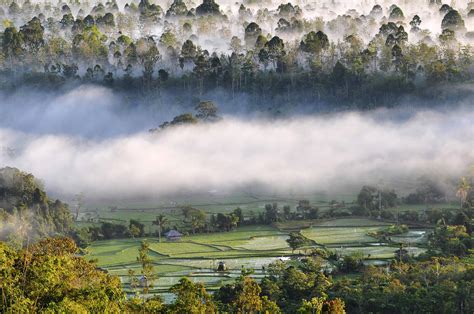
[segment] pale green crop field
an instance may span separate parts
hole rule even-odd
[[[356,253],[361,253],[365,258],[374,259],[385,259],[394,258],[394,252],[399,248],[392,246],[365,246],[363,247],[350,247],[334,248],[338,253],[344,255],[350,255]],[[409,255],[416,256],[426,251],[425,249],[416,247],[408,247],[410,248],[405,247]]]
[[[415,230],[417,229],[412,229],[407,233],[400,235],[395,235],[390,237],[391,240],[398,243],[418,244],[425,243],[428,241],[428,234],[432,233],[432,230],[421,229]]]
[[[385,229],[381,226],[375,226],[373,227],[314,227],[307,229],[302,230],[301,233],[306,237],[314,241],[318,244],[326,245],[331,244],[345,244],[349,243],[351,244],[364,243],[377,242],[376,239],[368,235],[369,232],[374,232]]]
[[[277,235],[275,236],[271,236],[255,237],[247,241],[243,244],[237,247],[249,250],[270,250],[287,249],[289,244],[285,241],[288,239],[288,235]]]
[[[373,219],[361,218],[340,218],[336,219],[327,220],[314,224],[317,226],[338,227],[342,227],[359,226],[361,227],[366,226],[388,226],[391,224],[385,222]]]
[[[195,243],[191,242],[182,242],[178,243],[168,242],[163,242],[161,243],[153,241],[150,245],[151,250],[152,250],[159,254],[166,255],[171,257],[177,255],[187,254],[204,253],[209,253],[218,252],[221,251],[214,247],[202,244]]]

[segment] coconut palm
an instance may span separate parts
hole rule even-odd
[[[161,214],[157,216],[155,220],[152,224],[157,226],[158,228],[158,232],[159,242],[161,242],[161,235],[163,228],[167,223],[168,221],[164,215]]]

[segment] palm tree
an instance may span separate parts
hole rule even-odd
[[[470,191],[471,187],[469,183],[465,177],[464,176],[461,180],[460,184],[458,186],[457,193],[456,191],[456,196],[460,198],[460,206],[462,210],[464,204],[466,201]]]
[[[163,229],[163,228],[167,223],[168,221],[164,215],[161,214],[157,216],[155,220],[152,224],[158,226],[158,232],[159,242],[161,242],[161,233]]]

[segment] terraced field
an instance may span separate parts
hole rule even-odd
[[[225,283],[233,281],[239,274],[242,267],[255,269],[254,277],[260,278],[264,275],[263,267],[281,258],[289,258],[293,254],[286,241],[289,232],[270,226],[250,226],[240,228],[234,231],[227,232],[186,236],[179,242],[159,242],[157,238],[147,238],[150,245],[150,256],[155,266],[155,270],[159,278],[155,283],[154,293],[163,293],[185,275],[195,281],[204,282],[207,288],[211,290],[216,288]],[[319,246],[323,246],[331,250],[335,250],[344,255],[360,252],[373,263],[394,257],[394,252],[398,249],[397,245],[380,244],[376,239],[368,235],[368,233],[384,229],[388,226],[380,221],[356,218],[344,218],[324,221],[314,221],[311,227],[300,230],[301,234],[312,240]],[[126,239],[122,240],[97,241],[89,247],[87,257],[98,260],[98,265],[111,273],[120,277],[124,285],[125,289],[129,289],[129,269],[133,269],[138,276],[141,268],[136,259],[140,244],[143,239]],[[417,255],[425,250],[419,246],[423,242],[418,229],[406,234],[394,237],[393,242],[413,240],[408,248],[409,254]],[[222,260],[229,269],[225,272],[216,272],[217,266]],[[295,254],[305,253],[296,249]]]
[[[149,238],[151,258],[155,266],[155,270],[159,278],[155,283],[155,292],[165,291],[172,285],[178,282],[181,277],[186,276],[195,281],[204,282],[208,288],[215,287],[238,276],[242,267],[256,269],[254,276],[261,276],[261,267],[276,261],[279,257],[291,255],[291,250],[285,241],[287,236],[274,228],[263,226],[241,228],[235,231],[225,233],[207,234],[186,237],[180,242],[160,242],[155,238]],[[127,289],[129,280],[128,270],[133,269],[136,274],[140,274],[140,266],[136,260],[141,240],[127,239],[123,240],[97,241],[88,248],[88,257],[98,260],[98,265],[113,274],[119,276]],[[226,264],[228,271],[224,273],[216,273],[217,264],[222,261]]]
[[[399,248],[395,246],[364,246],[362,247],[346,247],[334,248],[337,252],[343,255],[349,255],[355,253],[362,253],[365,258],[370,259],[389,259],[394,257],[394,252]],[[415,256],[421,254],[427,250],[421,248],[415,247],[408,247],[404,249],[406,249],[409,255],[413,255]]]
[[[391,224],[379,220],[363,218],[339,218],[337,219],[332,219],[319,222],[315,224],[316,226],[335,227],[357,227],[378,226],[387,226]]]
[[[358,244],[376,242],[378,241],[376,239],[368,235],[368,233],[385,229],[383,226],[365,227],[320,227],[316,226],[311,228],[302,230],[301,233],[306,237],[314,241],[318,244],[324,245],[345,244]]]

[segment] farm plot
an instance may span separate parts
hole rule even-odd
[[[361,226],[359,227],[370,226],[388,226],[391,224],[381,221],[372,219],[362,218],[340,218],[338,219],[334,219],[323,221],[316,223],[317,226],[336,227],[354,227]]]
[[[210,244],[222,245],[227,246],[240,245],[256,237],[275,236],[281,235],[285,235],[285,234],[272,227],[268,226],[251,226],[249,227],[243,227],[238,229],[234,231],[209,234],[203,234],[199,235],[191,236],[187,238],[194,242]]]
[[[387,259],[395,257],[395,253],[398,249],[397,247],[389,246],[366,246],[362,247],[343,247],[334,249],[340,254],[345,255],[350,255],[356,253],[362,253],[363,257],[369,259]],[[425,249],[416,247],[407,247],[406,249],[409,255],[417,256],[422,253],[426,251]]]
[[[288,235],[275,235],[277,236],[272,236],[254,237],[250,239],[243,244],[237,247],[249,250],[266,250],[287,249],[289,244],[285,241],[288,239]]]
[[[302,230],[301,233],[309,239],[314,241],[318,244],[326,245],[343,244],[358,244],[376,242],[376,239],[368,235],[369,232],[374,232],[385,229],[381,226],[375,226],[373,227],[313,227],[309,229]]]
[[[198,253],[202,254],[215,252],[219,252],[220,250],[216,248],[209,245],[202,244],[191,242],[163,242],[161,243],[152,241],[150,245],[151,250],[163,255],[172,256],[186,254],[193,254]]]
[[[98,266],[120,265],[134,263],[138,254],[138,249],[141,241],[136,240],[132,240],[126,239],[124,240],[119,240],[97,241],[87,248],[88,253],[87,257],[98,260]]]
[[[283,258],[287,258],[293,254],[287,243],[288,232],[283,232],[276,228],[269,226],[246,226],[233,231],[227,232],[194,235],[183,237],[181,242],[159,242],[157,238],[147,238],[150,245],[150,256],[159,279],[155,283],[154,293],[164,293],[181,278],[185,276],[196,282],[203,282],[207,288],[215,289],[224,283],[232,282],[240,273],[242,267],[255,269],[255,278],[260,278],[264,273],[262,267]],[[315,221],[311,228],[299,230],[303,235],[321,245],[345,255],[360,252],[371,261],[379,261],[394,258],[398,246],[391,246],[379,243],[374,237],[369,237],[367,233],[385,229],[386,225],[380,222],[368,219],[350,218],[322,221]],[[131,292],[129,285],[129,269],[133,270],[138,277],[142,267],[137,261],[138,250],[143,239],[126,239],[120,240],[97,241],[87,248],[88,253],[87,258],[98,260],[98,265],[113,274],[119,276],[126,290]],[[424,249],[406,246],[410,255],[419,255]],[[225,262],[228,271],[221,273],[215,272],[219,262]],[[415,238],[418,229],[399,237]],[[418,242],[411,242],[414,246]]]
[[[162,263],[168,259],[191,259],[195,260],[199,259],[204,260],[255,257],[257,258],[267,256],[274,257],[276,256],[287,255],[291,253],[285,240],[287,235],[281,233],[277,230],[271,227],[266,226],[242,227],[237,230],[229,232],[209,234],[204,234],[186,237],[180,242],[160,242],[155,238],[149,238],[150,248],[150,256],[155,263]],[[142,239],[125,239],[119,240],[97,241],[87,248],[88,258],[97,259],[100,267],[110,267],[124,265],[132,265],[136,264],[136,258],[138,254],[138,249]]]
[[[240,270],[243,267],[247,268],[260,269],[264,266],[269,264],[279,259],[279,257],[267,257],[263,256],[259,257],[251,256],[253,257],[246,257],[227,259],[226,258],[220,259],[206,259],[208,260],[200,259],[173,259],[167,260],[167,263],[174,265],[196,268],[207,269],[216,269],[217,263],[221,261],[225,263],[228,269]]]
[[[154,268],[156,273],[159,276],[173,274],[179,275],[183,276],[193,270],[193,268],[188,266],[183,265],[163,264],[157,264]],[[113,275],[124,277],[129,276],[128,271],[133,270],[136,274],[140,274],[141,269],[141,265],[137,263],[132,265],[121,265],[117,267],[110,267],[106,269]]]
[[[390,239],[395,242],[400,243],[411,244],[415,244],[426,243],[428,239],[428,235],[430,231],[431,230],[423,230],[419,229],[421,230],[411,230],[406,233],[398,235],[391,236]]]
[[[321,220],[313,219],[297,220],[281,222],[274,224],[278,229],[286,231],[297,231],[301,229],[311,228],[315,226],[328,227],[352,227],[383,226],[387,226],[391,224],[381,221],[372,219],[362,218],[336,218],[338,219]]]

